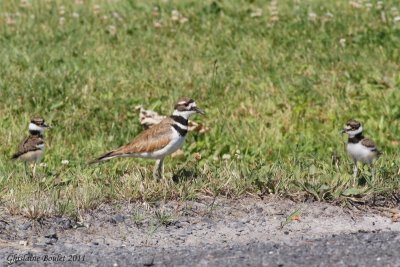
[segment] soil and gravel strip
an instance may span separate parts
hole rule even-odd
[[[400,222],[396,222],[391,218],[375,211],[367,211],[352,210],[324,203],[297,203],[286,199],[268,198],[263,200],[250,198],[238,200],[216,199],[209,198],[194,202],[173,202],[144,205],[140,203],[124,203],[106,204],[84,214],[77,221],[66,218],[47,218],[35,222],[19,216],[8,217],[4,215],[0,219],[0,265],[25,266],[53,266],[57,264],[61,266],[178,266],[194,265],[199,266],[327,266],[400,266]]]

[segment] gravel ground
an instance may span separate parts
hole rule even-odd
[[[171,202],[164,204],[143,205],[138,203],[118,203],[111,205],[105,205],[82,215],[79,221],[63,218],[49,218],[38,221],[31,221],[21,217],[2,217],[0,221],[0,264],[16,266],[154,266],[294,266],[400,266],[400,223],[396,221],[398,208],[385,209],[386,213],[369,211],[351,210],[323,203],[298,203],[287,200],[270,198],[264,200],[247,198],[239,200],[214,199],[206,199],[196,202]]]

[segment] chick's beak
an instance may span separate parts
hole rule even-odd
[[[197,107],[194,107],[194,109],[196,112],[197,113],[202,114],[200,115],[205,115],[206,113],[204,111]]]
[[[346,133],[347,133],[347,131],[351,130],[351,127],[346,127],[342,129],[341,134]]]

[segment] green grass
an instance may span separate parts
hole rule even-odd
[[[387,194],[399,190],[400,96],[400,49],[400,22],[395,22],[400,4],[396,1],[386,1],[379,7],[376,1],[362,2],[361,8],[355,8],[347,1],[327,1],[323,0],[266,2],[261,0],[245,1],[85,1],[82,5],[77,1],[28,1],[28,7],[16,1],[0,1],[0,201],[9,212],[34,217],[56,214],[76,215],[103,202],[122,199],[148,202],[165,199],[193,199],[203,194],[234,197],[249,193],[259,195],[271,193],[285,195],[307,193],[319,200],[335,200],[356,195]],[[184,160],[167,158],[166,177],[177,174],[178,180],[167,185],[153,180],[151,173],[153,162],[139,159],[121,159],[92,167],[87,166],[86,162],[104,152],[130,141],[141,129],[135,107],[140,104],[164,114],[171,113],[173,104],[181,96],[191,96],[209,115],[193,118],[211,128],[207,134],[190,133],[184,146]],[[366,178],[366,185],[354,185],[351,178],[352,166],[344,150],[345,137],[338,134],[349,118],[356,118],[363,122],[366,135],[372,137],[385,153],[377,162],[375,179],[364,169],[361,175]],[[23,164],[9,160],[17,145],[26,134],[29,118],[37,113],[55,127],[46,133],[48,147],[43,161],[47,166],[38,168],[36,180],[26,177]],[[186,23],[175,22],[171,16],[174,8],[189,19]],[[340,156],[339,169],[332,164],[332,154]],[[199,162],[193,156],[197,151],[203,156]],[[70,160],[68,165],[61,164],[61,160]],[[251,16],[260,10],[262,16]]]

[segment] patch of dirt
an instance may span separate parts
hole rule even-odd
[[[154,205],[149,205],[138,203],[122,203],[102,205],[95,210],[83,214],[79,222],[65,218],[55,218],[45,219],[39,222],[34,222],[21,217],[3,217],[0,221],[0,237],[3,243],[28,248],[40,248],[62,244],[86,245],[107,244],[111,246],[122,246],[167,248],[171,246],[201,246],[211,244],[233,243],[237,244],[258,241],[278,240],[283,241],[292,241],[298,239],[309,239],[346,233],[380,231],[400,231],[400,224],[390,217],[397,209],[390,209],[386,217],[384,213],[378,214],[373,211],[365,211],[346,209],[325,203],[298,203],[285,199],[271,197],[263,200],[250,198],[235,200],[205,198],[200,201],[158,203]]]
[[[9,217],[3,215],[0,219],[0,259],[2,263],[11,255],[76,255],[86,255],[85,262],[75,263],[79,266],[89,264],[103,266],[105,256],[111,265],[111,259],[124,259],[123,263],[130,262],[132,259],[147,263],[146,255],[162,255],[170,260],[184,251],[187,255],[191,250],[196,256],[207,248],[211,251],[237,247],[238,254],[243,247],[247,248],[252,244],[264,244],[268,247],[277,244],[293,245],[318,239],[330,238],[351,233],[393,233],[400,232],[400,223],[397,219],[399,207],[375,210],[355,208],[351,209],[320,202],[301,203],[275,197],[268,197],[263,200],[252,198],[234,200],[205,198],[197,201],[158,203],[150,205],[146,203],[123,203],[105,204],[82,215],[78,221],[60,217],[43,219],[38,222],[17,216]],[[154,258],[148,259],[150,267]],[[52,266],[51,262],[40,262]],[[29,266],[29,262],[20,262]]]

